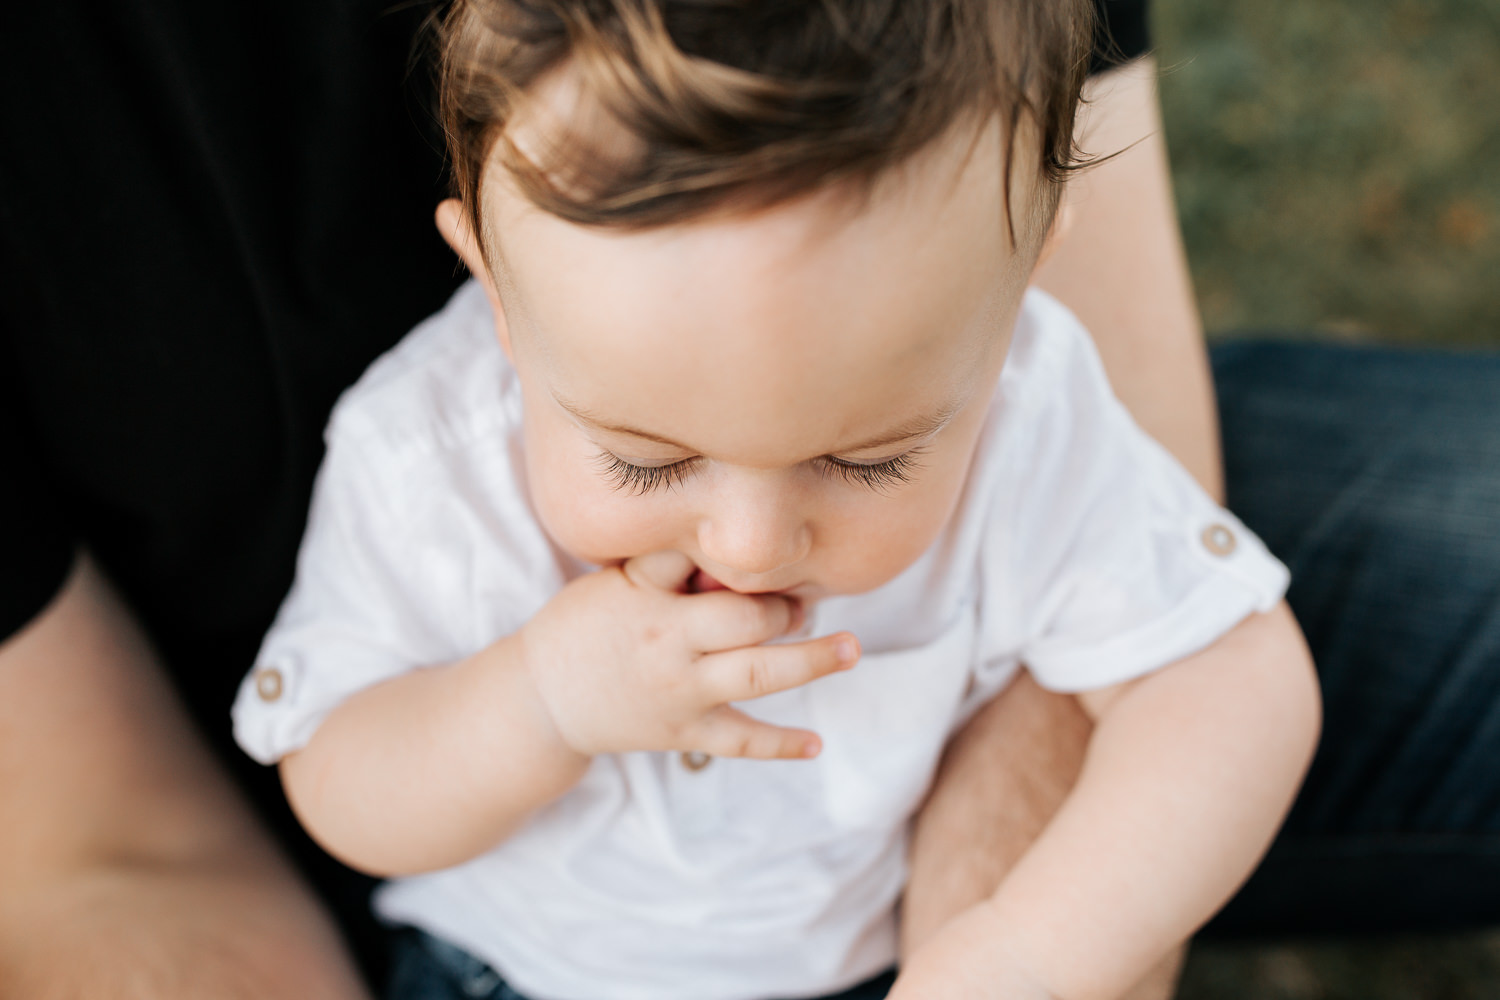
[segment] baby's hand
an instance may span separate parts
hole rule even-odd
[[[582,754],[652,750],[699,751],[718,756],[768,759],[814,757],[822,746],[813,732],[777,727],[751,718],[728,704],[788,689],[854,665],[860,655],[857,641],[849,632],[791,644],[762,645],[801,626],[802,614],[798,601],[774,595],[753,596],[722,590],[692,595],[680,592],[696,567],[680,553],[663,551],[576,579],[563,589],[522,630],[522,657],[558,734],[571,749]]]

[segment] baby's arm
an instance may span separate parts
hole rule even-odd
[[[289,798],[302,824],[326,849],[358,869],[388,876],[448,867],[491,849],[537,809],[561,796],[582,777],[593,754],[639,750],[698,750],[722,756],[777,758],[814,756],[819,748],[814,734],[762,724],[727,706],[854,666],[859,649],[847,633],[782,646],[759,645],[800,625],[796,604],[776,596],[752,597],[725,591],[687,596],[677,589],[695,568],[683,556],[662,552],[574,580],[518,632],[453,665],[411,671],[357,693],[330,714],[305,748],[283,759],[280,772]]]
[[[1160,671],[1081,699],[1097,722],[1080,780],[1060,811],[992,897],[956,918],[911,957],[891,995],[893,1000],[1058,997],[1067,1000],[1115,1000],[1172,948],[1187,938],[1224,903],[1252,870],[1279,827],[1311,758],[1319,726],[1319,695],[1311,661],[1291,613],[1284,605],[1245,621],[1212,646]]]
[[[503,838],[529,813],[566,792],[583,775],[589,759],[566,746],[552,727],[523,665],[521,636],[518,632],[455,664],[409,672],[355,694],[327,717],[306,747],[280,761],[284,789],[303,827],[327,850],[351,866],[383,877],[441,868],[474,856]]]

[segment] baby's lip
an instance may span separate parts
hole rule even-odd
[[[703,593],[721,590],[736,590],[707,573],[699,567],[688,580],[687,589],[689,593]],[[741,593],[759,595],[789,594],[794,588],[784,588],[777,590],[749,591],[735,591]]]
[[[708,574],[699,567],[688,580],[688,593],[704,593],[713,591],[730,589],[724,584]]]

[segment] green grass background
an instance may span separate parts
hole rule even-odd
[[[1204,321],[1214,337],[1269,330],[1301,337],[1463,346],[1500,346],[1500,0],[1248,0],[1157,0],[1153,14],[1167,131],[1184,234]],[[1500,933],[1394,940],[1199,946],[1188,961],[1181,1000],[1492,1000],[1500,997]]]
[[[1180,213],[1205,323],[1214,333],[1245,328],[1311,331],[1330,337],[1471,345],[1500,343],[1500,0],[1249,0],[1161,0],[1154,7],[1154,29],[1163,76],[1162,95]]]

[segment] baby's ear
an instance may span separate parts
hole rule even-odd
[[[435,221],[443,238],[462,260],[472,275],[485,291],[495,317],[497,335],[503,348],[509,357],[511,351],[510,338],[504,310],[492,275],[482,253],[468,214],[459,200],[450,198],[440,202],[435,213]]]

